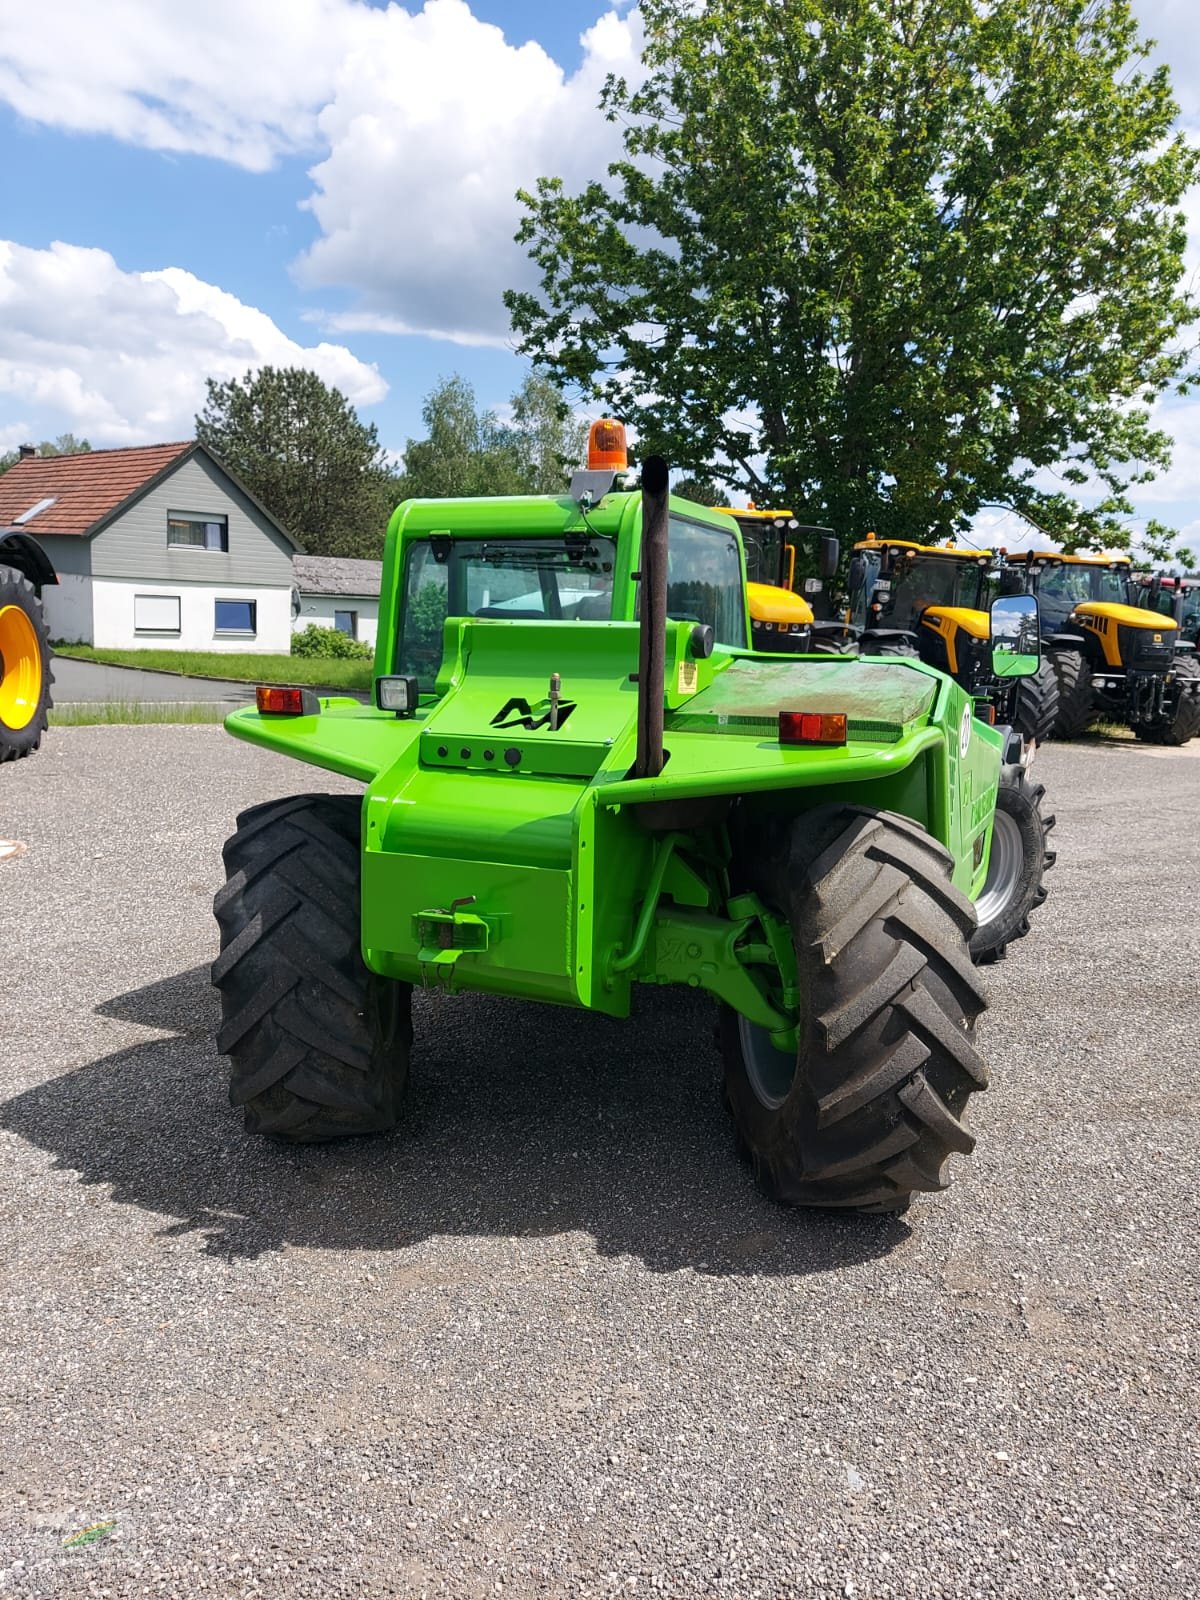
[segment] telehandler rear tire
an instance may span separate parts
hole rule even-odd
[[[1009,943],[1028,934],[1030,914],[1043,904],[1048,894],[1043,875],[1055,862],[1057,853],[1047,848],[1047,835],[1056,823],[1054,815],[1044,816],[1040,808],[1045,786],[1030,782],[1025,768],[1015,763],[1002,767],[993,828],[992,849],[984,888],[974,905],[979,925],[970,940],[971,956],[978,965],[1002,959]]]
[[[1059,696],[1059,708],[1053,736],[1061,740],[1069,740],[1082,736],[1095,719],[1091,666],[1079,650],[1055,650],[1051,657],[1058,684]]]
[[[411,1052],[411,986],[370,974],[360,952],[360,800],[354,796],[304,795],[253,807],[239,816],[237,830],[223,848],[228,882],[215,896],[214,911],[221,931],[221,952],[212,969],[212,980],[221,995],[223,1020],[217,1048],[231,1060],[230,1103],[244,1108],[246,1130],[299,1143],[384,1131],[396,1125]]]
[[[1024,740],[1041,743],[1052,737],[1059,716],[1060,694],[1057,676],[1052,661],[1043,658],[1036,675],[1021,681],[1017,687],[1012,725]]]
[[[986,1086],[987,1072],[973,1044],[975,1020],[987,1004],[968,946],[977,922],[971,902],[951,884],[952,857],[913,821],[892,813],[831,805],[801,816],[789,826],[774,860],[759,863],[753,876],[791,925],[801,997],[797,1052],[775,1050],[767,1032],[723,1007],[720,1028],[726,1095],[742,1147],[765,1194],[786,1204],[893,1212],[906,1210],[914,1192],[944,1189],[943,1166],[951,1152],[969,1153],[976,1142],[961,1120],[968,1097]]]
[[[1134,730],[1136,737],[1144,742],[1177,747],[1184,745],[1200,733],[1200,696],[1192,687],[1200,678],[1200,663],[1194,657],[1180,656],[1174,662],[1174,672],[1179,684],[1179,695],[1174,716],[1151,725],[1138,725]]]
[[[0,763],[25,756],[37,750],[48,725],[48,712],[53,704],[50,691],[53,682],[47,625],[38,593],[24,575],[5,564],[0,564]]]

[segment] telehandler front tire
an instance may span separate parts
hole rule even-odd
[[[971,956],[978,965],[1003,958],[1009,943],[1028,934],[1030,914],[1043,904],[1048,894],[1043,875],[1056,861],[1056,853],[1047,847],[1047,835],[1055,824],[1055,815],[1044,816],[1040,808],[1045,786],[1030,782],[1025,768],[1015,762],[1001,768],[988,872],[983,890],[974,904],[978,925],[970,941]]]
[[[221,995],[223,1021],[217,1043],[231,1061],[230,1103],[244,1108],[246,1130],[299,1143],[384,1131],[396,1125],[411,1052],[411,986],[372,975],[363,962],[360,947],[360,802],[355,796],[305,795],[260,805],[242,813],[223,853],[228,880],[213,902],[221,936],[221,951],[212,969],[212,980]]]
[[[961,1120],[969,1096],[987,1085],[987,1072],[973,1045],[975,1020],[987,1004],[968,946],[976,925],[974,907],[951,883],[951,855],[911,820],[891,813],[830,805],[801,816],[790,825],[775,860],[756,864],[753,875],[791,924],[801,1002],[797,1052],[777,1051],[766,1031],[723,1007],[720,1031],[727,1097],[740,1141],[764,1193],[786,1204],[890,1212],[906,1210],[914,1193],[944,1189],[943,1167],[951,1152],[969,1153],[976,1142]]]

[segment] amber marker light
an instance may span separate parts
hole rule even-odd
[[[593,423],[589,431],[587,465],[589,470],[607,470],[625,471],[629,465],[625,429],[622,423],[609,419],[602,419]]]
[[[779,716],[779,743],[786,745],[844,745],[847,741],[847,719],[845,713],[818,713],[791,711],[780,711]]]
[[[316,715],[320,710],[318,698],[312,690],[296,687],[282,687],[270,685],[261,685],[256,687],[256,705],[259,713],[286,716]]]

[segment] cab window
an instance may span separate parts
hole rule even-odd
[[[746,612],[739,544],[734,533],[674,516],[670,522],[668,553],[667,611],[669,618],[711,624],[716,642],[735,648],[747,648]]]

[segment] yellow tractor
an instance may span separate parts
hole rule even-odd
[[[748,603],[751,623],[754,650],[789,653],[839,653],[852,644],[845,625],[829,618],[826,585],[837,573],[840,544],[827,528],[801,525],[789,510],[765,510],[751,506],[746,509],[717,508],[737,521],[746,553]],[[802,535],[819,535],[819,576],[801,579],[802,594],[796,590],[797,539]]]
[[[992,670],[989,607],[996,594],[1022,592],[1026,585],[1024,573],[1010,570],[1003,554],[981,549],[941,548],[870,536],[855,544],[850,569],[850,600],[847,620],[857,632],[859,651],[871,655],[914,655],[951,676],[982,705],[986,719],[1013,727],[1025,741],[1040,742],[1050,735],[1058,714],[1058,687],[1053,668],[1045,662],[1035,677],[1019,681],[999,679]]]
[[[1064,739],[1078,737],[1099,717],[1126,724],[1142,741],[1180,746],[1200,733],[1200,666],[1192,644],[1184,639],[1174,615],[1162,615],[1155,605],[1135,603],[1140,598],[1128,556],[1105,554],[1062,555],[1056,552],[1029,552],[1022,558],[1028,574],[1028,585],[1037,595],[1043,623],[1044,645],[1058,681],[1059,705],[1053,736]]]

